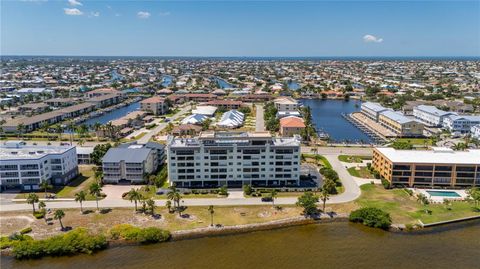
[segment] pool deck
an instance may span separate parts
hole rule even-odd
[[[411,189],[415,194],[419,194],[419,193],[423,194],[433,203],[443,203],[444,199],[451,200],[457,200],[461,201],[466,199],[468,195],[465,190],[442,189],[441,189]],[[429,190],[431,192],[453,192],[457,193],[460,197],[444,196],[432,196],[429,192],[428,194]]]

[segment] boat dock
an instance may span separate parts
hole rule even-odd
[[[370,137],[376,142],[385,142],[388,140],[383,135],[369,127],[365,125],[353,117],[349,114],[342,113],[342,117]]]

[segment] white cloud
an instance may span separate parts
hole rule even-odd
[[[82,6],[84,5],[80,2],[76,0],[68,0],[69,5],[74,6]]]
[[[90,15],[94,17],[99,17],[100,16],[100,12],[96,11],[95,12],[91,12]]]
[[[383,42],[383,38],[378,37],[368,34],[363,36],[363,41],[366,43],[379,43]]]
[[[71,15],[76,16],[83,15],[83,12],[76,8],[64,8],[64,13],[67,15]]]
[[[162,16],[169,16],[171,13],[168,11],[164,12],[160,12],[159,15]]]
[[[147,19],[152,15],[149,12],[145,11],[139,11],[137,14],[138,17],[142,19]]]

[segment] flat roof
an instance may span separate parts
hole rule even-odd
[[[38,159],[50,154],[62,154],[71,149],[76,147],[72,146],[32,146],[20,145],[16,146],[0,145],[0,160],[5,160],[28,159]]]
[[[439,164],[461,164],[480,165],[480,150],[457,151],[447,148],[435,148],[432,150],[397,150],[393,148],[376,148],[378,151],[391,161],[397,163],[421,163],[430,164],[434,163]]]
[[[117,163],[123,161],[133,163],[140,163],[146,160],[152,149],[146,148],[138,148],[132,147],[134,148],[127,147],[129,148],[110,148],[105,155],[102,160],[103,162],[112,163]]]

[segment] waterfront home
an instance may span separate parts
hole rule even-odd
[[[197,94],[193,93],[189,93],[182,96],[188,101],[203,102],[208,102],[208,101],[216,99],[217,97],[216,95],[207,93],[199,93]]]
[[[191,136],[196,135],[201,131],[202,131],[202,127],[197,125],[191,124],[180,124],[182,125],[175,126],[172,131],[171,134],[175,136],[183,136],[187,135]]]
[[[280,119],[280,135],[287,137],[291,137],[295,135],[300,135],[301,133],[305,128],[306,127],[303,119],[299,117],[293,116],[288,116]]]
[[[168,173],[170,182],[178,187],[191,188],[216,188],[221,186],[234,187],[240,187],[246,184],[250,184],[255,187],[264,186],[281,187],[298,186],[300,179],[300,141],[298,137],[288,138],[275,138],[268,132],[255,132],[251,133],[241,132],[202,132],[197,138],[182,138],[169,136],[167,142]]]
[[[218,99],[220,100],[213,100],[206,103],[205,103],[206,105],[215,106],[219,108],[228,109],[226,110],[234,109],[238,109],[242,106],[243,102],[242,101],[228,100],[224,100]]]
[[[156,170],[157,164],[155,161],[157,157],[155,151],[142,145],[134,145],[136,144],[125,147],[110,148],[102,159],[103,177],[103,182],[108,183],[118,183],[122,182],[137,183],[141,183],[145,182],[144,175],[152,173]]]
[[[241,100],[245,102],[267,102],[273,99],[273,96],[270,94],[266,93],[262,93],[258,94],[256,93],[254,94],[248,94],[240,97],[240,101]]]
[[[197,106],[193,111],[192,109],[192,114],[197,114],[204,115],[209,117],[213,117],[216,111],[217,111],[217,107],[213,106]]]
[[[32,114],[37,114],[42,113],[49,109],[49,107],[47,104],[43,103],[32,103],[28,104],[22,105],[18,107],[18,112],[22,114],[27,114],[31,115]]]
[[[301,113],[298,111],[278,111],[276,115],[276,118],[279,119],[286,117],[293,116],[298,117],[302,117]]]
[[[2,126],[5,132],[18,132],[18,126],[23,125],[24,129],[23,131],[29,132],[39,128],[45,123],[50,124],[54,124],[62,121],[68,119],[73,118],[92,111],[95,109],[95,105],[90,103],[83,103],[71,106],[49,112],[29,117],[17,118],[9,120]]]
[[[480,116],[466,115],[450,115],[444,119],[443,126],[445,129],[451,132],[465,134],[470,133],[472,127],[480,124]]]
[[[78,147],[78,146],[76,147],[78,163],[80,165],[85,165],[92,164],[92,161],[91,156],[94,150],[94,147]]]
[[[384,127],[395,133],[396,136],[401,137],[419,137],[423,136],[424,125],[421,123],[413,119],[411,119],[398,112],[388,110],[380,113],[378,122]]]
[[[276,98],[274,101],[273,100],[275,107],[276,107],[278,111],[298,111],[299,105],[298,101],[291,97],[284,96]]]
[[[74,146],[28,146],[17,141],[9,141],[0,146],[0,187],[1,191],[9,189],[34,190],[39,190],[39,185],[42,181],[46,181],[54,185],[64,185],[77,176],[78,172],[78,164],[76,150]]]
[[[51,98],[53,99],[44,100],[43,102],[48,105],[54,107],[63,107],[70,106],[79,102],[78,101],[76,98]]]
[[[451,115],[457,115],[457,113],[444,111],[439,109],[434,106],[423,105],[419,105],[419,106],[413,108],[413,116],[421,122],[428,126],[435,127],[439,127],[443,125],[443,120],[447,117]]]
[[[476,126],[471,127],[471,133],[472,137],[476,139],[480,139],[480,124],[478,125],[474,125]]]
[[[384,107],[378,103],[370,102],[365,102],[361,104],[361,111],[364,115],[377,122],[378,122],[380,114],[381,113],[385,111],[390,110],[392,111],[393,110],[385,107]]]
[[[157,93],[158,95],[165,96],[169,95],[173,93],[173,91],[169,89],[160,89],[162,90],[158,90]]]
[[[244,114],[243,113],[236,110],[231,110],[229,111],[224,113],[221,118],[220,121],[216,124],[218,127],[225,128],[237,128],[243,125],[244,118]]]
[[[92,90],[85,93],[84,96],[87,98],[91,98],[106,95],[115,94],[119,95],[123,95],[123,93],[113,88],[101,88],[93,90]]]
[[[164,98],[158,96],[155,96],[145,99],[140,102],[141,106],[141,110],[151,113],[152,113],[157,116],[160,115],[166,114],[168,111],[168,105]]]
[[[474,186],[480,186],[480,150],[457,151],[447,148],[433,148],[433,150],[397,150],[393,148],[374,148],[373,154],[372,165],[373,169],[379,172],[380,176],[394,185],[414,187],[455,187],[466,188]]]
[[[113,94],[106,94],[98,96],[92,97],[86,100],[88,102],[94,104],[97,109],[106,107],[114,105],[122,101],[122,96],[119,95],[115,93],[111,93]]]

